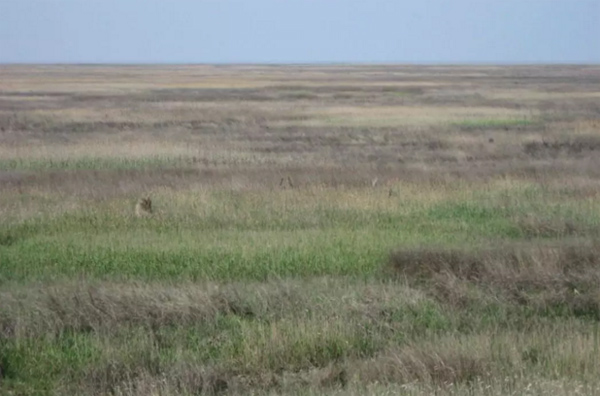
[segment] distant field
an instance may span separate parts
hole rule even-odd
[[[600,67],[592,66],[204,66],[0,66],[0,395],[195,395],[199,394],[332,395],[600,395]],[[153,215],[138,218],[133,210],[139,198],[152,198]]]

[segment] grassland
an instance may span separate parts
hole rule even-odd
[[[0,395],[195,395],[199,394],[322,395],[600,395],[600,67],[586,66],[234,66],[0,66]],[[154,214],[144,218],[134,216],[135,202],[144,195],[152,197]]]

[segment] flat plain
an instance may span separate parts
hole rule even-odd
[[[600,66],[219,65],[159,66],[38,66],[0,65],[0,395],[196,395],[200,394],[313,395],[600,395]],[[135,204],[142,197],[152,198],[152,215],[136,217]]]

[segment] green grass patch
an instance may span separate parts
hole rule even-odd
[[[136,158],[114,157],[116,158],[106,157],[58,158],[26,158],[0,159],[0,170],[8,171],[11,170],[27,170],[31,171],[42,170],[104,170],[164,168],[172,168],[193,165],[193,158],[185,156],[157,156],[151,156]]]
[[[317,276],[334,275],[371,276],[377,272],[391,250],[400,247],[439,245],[462,247],[524,239],[595,235],[599,222],[596,205],[590,202],[574,203],[538,189],[521,189],[508,192],[472,192],[463,198],[424,204],[417,201],[380,202],[375,200],[368,206],[359,201],[355,207],[319,201],[290,206],[266,196],[217,193],[208,197],[206,204],[194,211],[193,202],[183,201],[170,207],[163,204],[155,217],[138,219],[131,212],[132,202],[106,203],[92,209],[58,214],[42,214],[22,222],[0,224],[0,282],[36,280],[79,276],[116,279],[264,280],[273,277]]]
[[[72,334],[65,333],[54,337],[22,339],[0,342],[0,364],[2,368],[2,383],[0,389],[7,389],[10,395],[11,390],[18,394],[33,395],[55,394],[57,385],[76,382],[88,366],[98,362],[101,355],[101,346],[93,335],[76,333]]]

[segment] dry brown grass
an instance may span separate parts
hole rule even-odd
[[[560,315],[570,315],[600,319],[600,295],[595,286],[600,280],[598,265],[600,261],[600,249],[597,242],[575,243],[563,242],[557,245],[521,246],[505,246],[484,250],[437,249],[427,248],[398,251],[391,256],[390,265],[396,273],[412,281],[428,284],[435,290],[435,294],[440,300],[462,307],[475,303],[481,298],[483,302],[491,296],[524,305],[543,313],[552,313]],[[473,286],[482,288],[491,294],[487,296],[474,292]]]
[[[513,376],[515,383],[528,380],[541,387],[549,366],[556,381],[575,378],[590,382],[598,374],[597,335],[582,323],[540,321],[531,317],[518,327],[500,323],[467,331],[436,332],[431,315],[431,299],[425,295],[436,289],[414,289],[398,283],[364,282],[335,279],[313,279],[224,285],[216,283],[174,285],[123,283],[55,283],[46,287],[10,288],[0,293],[4,304],[0,318],[0,336],[26,341],[41,337],[57,340],[76,334],[90,335],[103,354],[70,383],[64,383],[63,393],[77,391],[97,395],[120,394],[242,394],[271,391],[294,394],[299,391],[331,392],[341,388],[353,392],[372,385],[438,388],[439,392],[483,386],[494,388],[496,382]],[[345,343],[356,342],[356,333],[366,338],[352,347],[376,340],[378,345],[359,353],[350,349],[346,356],[329,360],[303,354],[333,341],[341,349]],[[221,361],[195,359],[206,352],[186,349],[195,333],[201,335],[203,348],[222,350]],[[468,308],[483,313],[472,301],[467,307],[446,306],[448,318],[456,314],[456,327],[463,320],[477,320],[466,313]],[[160,358],[161,350],[176,352],[177,359],[171,363]],[[502,387],[493,394],[511,394]],[[515,386],[526,390],[526,384]],[[237,345],[233,351],[227,345]]]
[[[137,67],[63,66],[0,66],[0,391],[18,394],[174,395],[187,394],[483,394],[598,394],[600,295],[599,203],[600,191],[600,68],[596,66],[222,66],[200,65]],[[141,222],[134,216],[152,213],[149,200],[131,206],[141,195],[160,204],[160,212]]]
[[[347,168],[360,169],[369,181],[383,172],[391,172],[406,179],[440,175],[451,178],[493,178],[507,175],[530,179],[557,179],[582,174],[582,169],[597,169],[598,109],[592,98],[599,93],[591,88],[599,73],[595,67],[467,67],[463,68],[391,66],[355,67],[241,67],[192,66],[140,68],[82,67],[43,67],[17,68],[4,65],[0,119],[0,154],[4,160],[36,161],[42,169],[47,161],[80,161],[84,158],[108,159],[156,157],[173,162],[173,167],[198,170],[232,168],[239,174],[280,168],[339,168],[338,177],[344,179]]]

